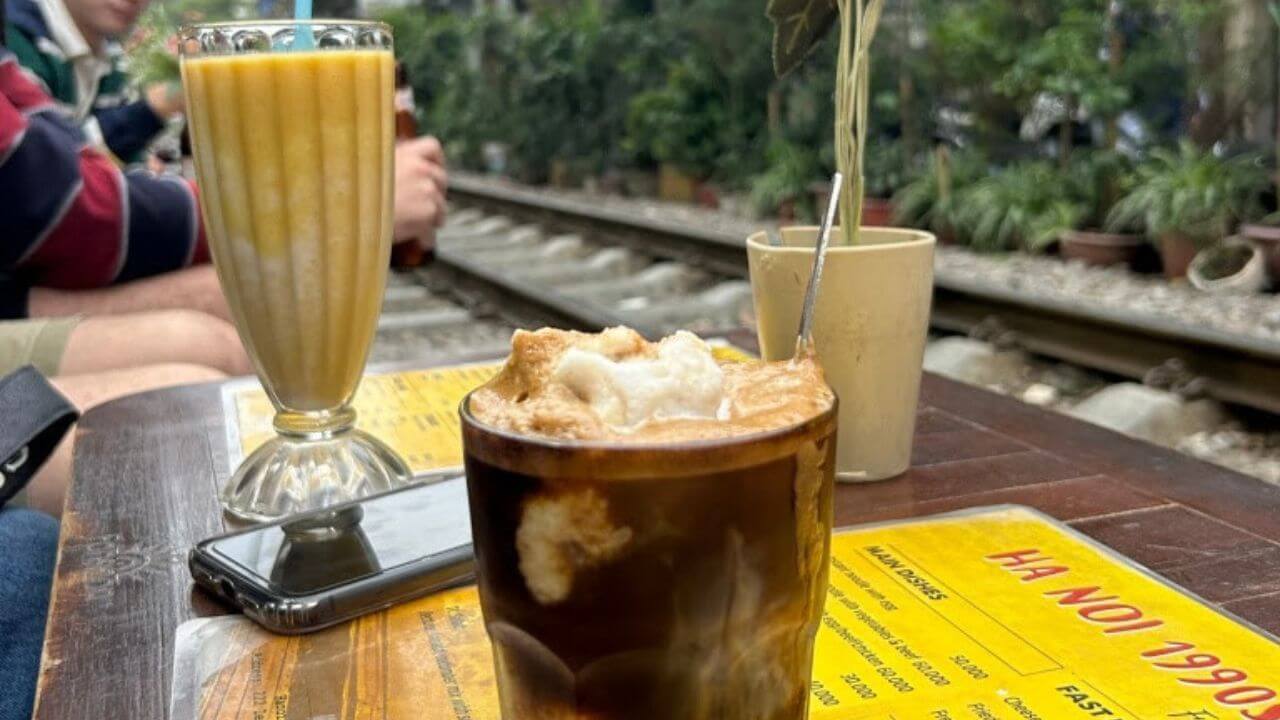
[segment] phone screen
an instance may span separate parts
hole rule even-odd
[[[216,540],[207,549],[280,595],[306,595],[360,580],[434,554],[471,544],[471,530],[464,477],[458,477],[426,485],[417,486],[362,501],[337,510],[313,514]]]

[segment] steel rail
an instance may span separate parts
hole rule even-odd
[[[947,332],[970,333],[983,328],[1000,327],[1002,339],[1033,353],[1141,381],[1154,369],[1176,360],[1208,395],[1230,403],[1280,414],[1280,343],[1226,333],[1138,313],[1104,308],[990,287],[965,279],[943,275],[936,277],[932,325]],[[450,197],[460,205],[511,218],[520,223],[537,223],[560,232],[575,232],[600,244],[621,245],[650,256],[678,261],[730,277],[747,277],[745,239],[671,221],[639,217],[613,209],[546,195],[515,186],[503,187],[466,178],[451,180]],[[549,303],[567,325],[590,328],[623,317],[527,284],[519,295],[534,304]],[[441,252],[445,264],[465,264],[465,259]],[[491,292],[509,292],[494,285]],[[471,268],[473,274],[483,273],[483,268]]]
[[[435,261],[418,275],[432,292],[451,296],[477,317],[499,317],[517,327],[534,327],[544,325],[594,332],[613,326],[629,324],[647,337],[656,338],[659,334],[656,330],[635,324],[608,310],[502,274],[456,252],[442,249],[437,251]]]

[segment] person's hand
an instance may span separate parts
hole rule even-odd
[[[157,83],[146,86],[144,95],[146,102],[154,113],[163,120],[167,120],[184,111],[185,107],[185,100],[180,83]]]
[[[448,181],[443,150],[438,140],[428,136],[398,143],[395,150],[394,240],[399,241],[416,240],[424,249],[434,246],[435,231],[445,220],[445,197]]]

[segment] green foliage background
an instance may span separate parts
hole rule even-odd
[[[1065,227],[1102,226],[1118,203],[1158,176],[1202,183],[1188,193],[1211,199],[1267,177],[1260,154],[1231,163],[1235,175],[1194,171],[1239,150],[1239,127],[1224,99],[1228,89],[1243,97],[1274,90],[1253,84],[1252,73],[1218,58],[1226,0],[1026,0],[890,0],[874,49],[871,130],[866,169],[869,194],[900,199],[901,220],[951,232],[976,246],[994,249],[1044,247]],[[427,1],[379,14],[394,27],[397,49],[414,86],[422,129],[442,137],[454,166],[483,169],[486,144],[506,146],[507,172],[528,182],[650,171],[670,164],[696,179],[747,194],[762,213],[789,204],[811,214],[813,186],[834,171],[832,127],[836,45],[834,33],[810,33],[814,47],[785,59],[791,71],[780,79],[774,73],[774,27],[766,13],[793,18],[798,7],[820,18],[830,0],[541,0],[523,12],[451,9],[457,2]],[[172,0],[147,15],[161,37],[164,24],[241,15],[252,8],[243,0]],[[1130,229],[1157,231],[1153,224],[1201,223],[1190,203],[1138,211],[1132,199],[1123,218]],[[1043,111],[1047,98],[1065,108],[1075,124],[1050,117],[1045,133],[1028,139],[1023,132],[1027,119]],[[1255,199],[1234,204],[1226,225],[1275,202],[1252,184]],[[172,73],[173,65],[158,53],[136,65],[143,74]],[[1257,56],[1276,61],[1275,33]],[[1197,144],[1187,151],[1153,152],[1176,147],[1190,136]],[[1110,62],[1115,39],[1121,39],[1122,62]],[[950,159],[940,163],[934,149],[944,145]],[[1121,115],[1129,134],[1118,138]]]

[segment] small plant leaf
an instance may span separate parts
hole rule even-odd
[[[838,13],[838,9],[835,0],[769,0],[766,13],[774,25],[773,56],[775,73],[779,79],[799,67],[835,23]]]

